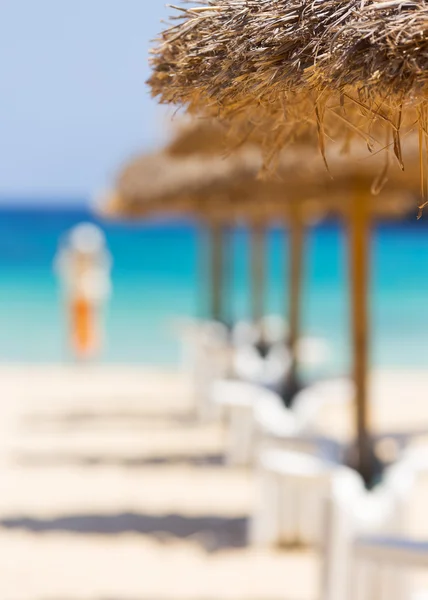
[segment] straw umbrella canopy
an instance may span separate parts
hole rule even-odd
[[[428,136],[427,102],[428,98],[428,7],[425,0],[366,0],[323,1],[301,0],[206,0],[176,8],[174,23],[162,35],[152,54],[153,73],[149,81],[153,95],[162,102],[186,107],[190,112],[220,116],[235,124],[243,121],[245,130],[256,130],[265,137],[268,158],[278,152],[288,140],[311,128],[318,133],[319,147],[324,155],[327,137],[363,137],[370,149],[392,147],[400,165],[404,164],[401,142],[407,131],[418,123],[421,160],[421,183],[426,160],[423,154],[423,143]]]
[[[250,142],[240,145],[234,152],[227,152],[227,131],[210,121],[203,120],[181,129],[163,152],[138,156],[125,165],[117,179],[116,189],[102,210],[130,217],[140,217],[161,212],[223,214],[226,219],[261,215],[262,220],[276,212],[282,215],[289,213],[292,207],[311,218],[306,207],[310,201],[311,212],[318,210],[337,213],[350,211],[349,195],[343,192],[357,186],[367,197],[368,210],[374,216],[387,214],[397,206],[397,198],[412,193],[416,196],[419,190],[418,163],[418,145],[414,135],[409,141],[405,156],[408,166],[403,173],[392,161],[389,169],[385,170],[385,157],[379,153],[366,157],[364,144],[354,143],[354,161],[347,160],[341,146],[336,145],[329,148],[327,153],[331,174],[327,173],[317,150],[309,143],[300,143],[279,154],[276,168],[269,178],[259,177],[263,159],[259,146]]]

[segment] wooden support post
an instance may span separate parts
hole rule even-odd
[[[211,288],[210,292],[211,298],[211,319],[221,321],[224,317],[224,292],[223,288],[224,278],[224,257],[223,234],[223,227],[218,223],[212,223],[210,228],[211,248]]]
[[[197,281],[196,316],[203,320],[211,317],[208,307],[208,298],[210,298],[211,291],[209,284],[209,272],[210,252],[211,250],[208,238],[209,234],[205,223],[201,223],[198,228],[197,233],[196,256],[196,279]]]
[[[370,221],[366,195],[356,191],[352,200],[349,216],[349,244],[351,299],[352,336],[353,364],[353,374],[356,391],[356,402],[357,464],[357,468],[369,487],[373,482],[374,466],[371,438],[369,432],[368,366],[369,362],[368,335],[368,296]]]
[[[298,207],[292,207],[290,211],[289,220],[289,291],[288,308],[289,336],[288,341],[291,354],[292,360],[286,393],[285,402],[289,407],[292,403],[292,399],[299,388],[298,367],[298,344],[301,334],[301,297],[303,262],[304,236],[304,227],[300,216]]]
[[[264,229],[260,223],[256,223],[250,231],[251,238],[250,243],[251,279],[251,307],[252,319],[254,323],[259,323],[264,314],[265,278],[265,244],[266,242]]]

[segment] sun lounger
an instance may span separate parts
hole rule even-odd
[[[286,448],[318,455],[335,462],[340,462],[343,458],[345,449],[340,443],[316,433],[309,422],[300,420],[298,415],[284,407],[282,400],[275,392],[245,382],[228,380],[221,380],[213,383],[211,393],[211,399],[214,404],[220,407],[222,412],[227,414],[228,431],[227,458],[229,464],[236,465],[248,465],[253,464],[260,449],[268,447]]]
[[[212,383],[217,379],[225,377],[230,370],[230,356],[229,333],[226,326],[220,322],[200,321],[189,324],[182,329],[183,364],[189,377],[195,400],[195,406],[199,417],[203,420],[218,416],[214,411],[218,408],[209,401],[209,394]]]
[[[267,450],[260,453],[256,484],[256,501],[249,531],[249,540],[251,544],[264,546],[283,545],[291,545],[320,546],[323,536],[323,515],[324,499],[335,493],[353,496],[361,492],[363,485],[361,477],[351,469],[304,453],[280,450]]]
[[[349,527],[360,534],[366,534],[376,532],[402,532],[405,525],[403,517],[413,484],[413,476],[405,466],[399,464],[392,467],[385,473],[384,482],[372,491],[366,491],[361,477],[356,471],[348,467],[324,460],[318,457],[292,451],[268,450],[260,453],[257,478],[257,501],[253,515],[250,531],[250,542],[260,545],[300,544],[320,547],[324,538],[325,503],[330,497],[347,512]],[[346,542],[342,543],[342,553],[346,552]]]
[[[271,416],[275,427],[275,432],[285,443],[287,439],[291,445],[299,435],[299,427],[294,415],[282,405],[281,398],[275,393],[255,385],[240,381],[224,380],[213,383],[212,391],[212,401],[226,412],[228,425],[227,460],[230,465],[248,465],[253,464],[262,441],[266,442],[268,435],[262,420],[264,416],[268,420]]]
[[[409,600],[409,592],[405,573],[400,569],[398,564],[394,567],[392,556],[399,557],[397,543],[392,541],[392,535],[397,540],[406,533],[406,524],[405,517],[408,510],[408,504],[415,482],[415,474],[405,461],[399,461],[385,472],[383,482],[372,491],[366,491],[352,498],[340,497],[333,494],[325,503],[325,522],[326,542],[324,551],[323,589],[322,600],[341,600],[345,598],[360,600],[371,598],[382,600]],[[384,545],[379,536],[387,537],[391,541]],[[374,535],[378,537],[374,547],[371,541]],[[382,573],[381,565],[389,567]]]
[[[268,346],[280,343],[285,343],[288,333],[288,326],[284,319],[277,315],[266,315],[257,323],[246,321],[239,321],[233,326],[231,338],[232,343],[235,347],[239,347],[243,345],[255,345],[263,339]]]
[[[349,378],[336,378],[320,381],[315,383],[298,392],[294,400],[293,407],[294,411],[302,422],[307,423],[308,426],[316,429],[320,413],[326,407],[346,404],[351,405],[354,400],[354,384]]]
[[[352,380],[345,378],[336,378],[317,382],[297,393],[293,405],[293,410],[298,417],[300,423],[305,424],[306,431],[319,432],[321,417],[323,410],[346,405],[351,406],[355,399],[355,388]],[[382,443],[390,442],[389,447],[394,454],[393,460],[399,459],[410,443],[419,437],[428,436],[428,427],[422,427],[404,431],[389,431],[373,434],[372,438],[375,446],[379,448]]]
[[[270,347],[265,356],[261,356],[259,352],[255,346],[248,344],[235,348],[233,355],[233,371],[235,375],[239,380],[262,386],[276,391],[280,389],[283,383],[287,378],[292,362],[289,350],[284,344],[277,344]]]

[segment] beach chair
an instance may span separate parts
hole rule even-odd
[[[385,474],[383,483],[372,491],[365,490],[362,478],[356,471],[348,467],[310,455],[291,451],[267,450],[260,453],[256,483],[257,499],[249,532],[250,542],[257,545],[284,545],[296,544],[321,548],[325,533],[324,527],[325,501],[332,497],[336,503],[345,506],[350,516],[349,521],[358,533],[388,532],[402,532],[405,526],[404,517],[409,497],[414,481],[413,474],[403,465],[394,465]]]
[[[325,503],[325,537],[322,591],[322,600],[342,600],[346,598],[353,600],[362,600],[366,598],[378,598],[382,600],[410,600],[407,575],[400,569],[387,569],[380,573],[379,564],[371,560],[369,550],[365,556],[365,564],[358,564],[356,553],[369,543],[370,538],[399,539],[406,535],[406,517],[411,496],[415,486],[415,472],[405,459],[388,468],[384,475],[383,482],[371,491],[364,490],[362,494],[349,498],[332,495]],[[386,566],[389,550],[385,548],[382,551]]]
[[[385,536],[371,536],[357,539],[353,542],[351,574],[349,589],[349,600],[364,600],[368,598],[376,598],[376,600],[427,600],[428,596],[427,590],[414,590],[409,572],[417,570],[428,570],[428,541],[417,541],[404,536],[395,537]],[[329,596],[325,599],[332,600],[339,597]]]
[[[242,466],[252,464],[255,444],[255,431],[253,414],[255,402],[257,404],[260,388],[251,384],[234,380],[218,380],[213,383],[211,389],[211,403],[218,407],[218,411],[224,415],[227,427],[226,460],[229,465]]]
[[[260,341],[262,337],[268,346],[280,343],[285,343],[288,335],[288,326],[286,322],[281,316],[275,315],[266,315],[260,319],[260,321],[256,323],[248,321],[238,321],[232,329],[231,338],[233,346],[237,348],[243,345],[257,345]]]
[[[355,397],[355,386],[351,379],[347,378],[333,378],[319,381],[305,388],[296,394],[293,405],[293,409],[301,422],[307,423],[308,427],[312,427],[316,429],[319,421],[319,416],[324,408],[345,405],[352,405]]]
[[[333,439],[318,433],[312,420],[308,418],[303,418],[293,409],[285,408],[281,398],[276,394],[264,390],[260,393],[259,400],[254,406],[254,417],[257,449],[260,450],[268,448],[291,449],[312,454],[329,461],[336,463],[342,463],[346,454],[347,446]],[[317,415],[313,414],[314,420]]]
[[[306,431],[319,432],[322,413],[325,409],[339,408],[347,405],[351,407],[355,399],[355,386],[350,378],[335,378],[316,382],[296,394],[293,405],[293,410],[296,414],[300,423],[305,424]],[[428,427],[421,427],[406,431],[389,431],[373,434],[372,438],[375,446],[379,448],[386,442],[391,442],[387,445],[394,453],[394,459],[397,460],[401,458],[409,445],[418,438],[428,436]]]
[[[335,493],[352,496],[362,492],[363,482],[360,476],[351,469],[305,453],[275,449],[262,451],[259,457],[256,475],[256,491],[255,504],[250,523],[248,535],[250,544],[260,546],[275,546],[290,545],[319,546],[323,537],[323,519],[324,499]]]
[[[231,333],[231,343],[234,348],[238,348],[245,345],[256,345],[259,335],[258,329],[256,325],[249,321],[237,321],[232,328]]]
[[[291,358],[289,349],[286,343],[288,328],[287,324],[282,317],[274,315],[267,315],[255,323],[243,321],[237,323],[233,329],[231,338],[233,349],[233,373],[237,379],[279,391],[287,376],[291,365]]]
[[[212,383],[217,379],[227,376],[230,370],[230,356],[229,333],[226,326],[220,322],[201,321],[186,329],[182,337],[184,363],[189,377],[194,397],[194,402],[198,416],[202,420],[206,420],[220,416],[218,413],[219,407],[210,402],[210,391]]]
[[[288,376],[292,362],[290,352],[286,345],[282,343],[278,343],[269,347],[265,356],[261,356],[258,350],[254,345],[246,344],[235,348],[233,354],[233,372],[236,378],[242,381],[262,386],[275,391],[280,390]]]
[[[211,402],[221,407],[221,412],[226,415],[227,427],[227,446],[226,453],[228,465],[253,465],[260,449],[269,447],[292,449],[317,455],[335,462],[342,462],[346,447],[328,437],[317,434],[308,420],[303,421],[291,410],[285,407],[279,395],[274,392],[257,385],[239,381],[227,380],[220,380],[212,383],[211,394]]]
[[[262,433],[262,429],[256,415],[263,415],[268,412],[274,417],[276,432],[280,432],[283,441],[289,440],[290,444],[299,436],[299,427],[295,417],[291,412],[283,406],[281,399],[277,394],[261,387],[249,383],[233,380],[221,380],[213,383],[211,391],[211,401],[220,408],[226,416],[227,426],[227,438],[226,455],[228,464],[233,465],[247,466],[253,464],[262,438],[266,441],[267,435]]]

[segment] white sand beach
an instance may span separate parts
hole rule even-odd
[[[223,466],[224,432],[219,424],[200,425],[193,417],[190,386],[182,374],[159,369],[118,366],[98,367],[0,366],[0,598],[6,600],[109,600],[213,599],[316,600],[318,592],[319,561],[314,553],[252,549],[246,546],[245,527],[253,503],[252,471]],[[428,373],[385,371],[373,374],[373,426],[375,430],[428,427]],[[424,515],[427,496],[422,488],[411,516],[415,532],[428,538],[428,518]],[[340,407],[332,414],[323,416],[323,427],[344,437],[350,412]]]

